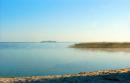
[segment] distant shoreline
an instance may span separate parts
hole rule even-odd
[[[87,83],[85,82],[90,83],[88,82],[95,83],[109,83],[107,82],[112,83],[110,82],[115,83],[129,83],[130,81],[130,68],[123,68],[125,69],[109,70],[104,70],[92,72],[81,72],[78,74],[73,74],[57,75],[42,76],[38,76],[22,77],[9,77],[5,78],[7,77],[3,78],[5,77],[0,77],[0,83],[64,83],[62,82],[67,83]]]
[[[130,48],[130,42],[122,42],[124,43],[118,42],[92,42],[88,43],[80,43],[72,45],[71,47],[76,48]]]

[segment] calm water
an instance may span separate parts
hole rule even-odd
[[[117,52],[99,51],[85,50],[70,48],[68,48],[68,46],[74,44],[72,43],[0,43],[0,76],[24,76],[39,75],[66,74],[73,73],[77,73],[87,71],[92,71],[106,69],[111,69],[126,68],[130,67],[130,52]]]

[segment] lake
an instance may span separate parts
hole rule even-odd
[[[45,75],[49,75],[66,74],[70,74],[82,72],[92,71],[108,69],[115,69],[126,68],[130,68],[130,52],[122,52],[118,51],[112,52],[114,51],[94,50],[89,50],[85,49],[85,50],[73,48],[68,47],[73,44],[75,43],[0,43],[0,76],[32,76],[39,75],[37,76]]]

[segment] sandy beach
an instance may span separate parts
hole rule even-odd
[[[2,78],[1,76],[0,81],[0,83],[130,83],[130,68],[125,68],[125,69],[109,70],[104,70],[92,72],[81,72],[77,74],[72,74],[56,75],[43,76],[39,76],[23,77],[12,77]]]

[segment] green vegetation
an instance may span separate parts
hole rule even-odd
[[[75,44],[71,47],[78,48],[130,48],[130,42],[118,43],[120,42],[94,42],[92,43],[83,43]]]

